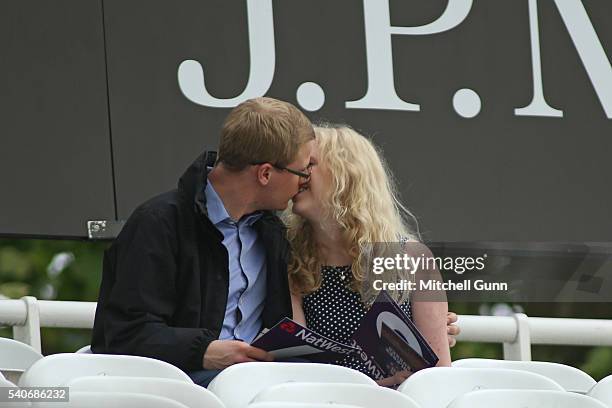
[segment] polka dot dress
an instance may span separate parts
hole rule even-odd
[[[350,345],[350,338],[357,328],[366,311],[358,293],[351,290],[348,286],[354,280],[350,265],[345,266],[322,266],[322,283],[320,288],[315,292],[304,297],[303,306],[307,327],[329,338]],[[348,356],[334,363],[348,367],[368,374],[367,369],[358,358]],[[401,309],[412,319],[410,303],[406,302],[400,305]]]

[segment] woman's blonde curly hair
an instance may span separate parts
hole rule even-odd
[[[320,153],[319,161],[327,166],[332,180],[331,195],[324,208],[328,216],[338,222],[343,232],[343,240],[348,243],[348,252],[353,260],[351,267],[354,280],[350,288],[360,294],[362,301],[366,304],[371,304],[377,294],[368,278],[370,273],[365,266],[367,259],[371,254],[373,243],[389,243],[404,240],[419,240],[417,227],[414,232],[409,226],[409,218],[416,221],[413,215],[398,200],[394,181],[381,153],[377,149],[372,142],[346,125],[326,125],[315,126],[315,133]],[[314,240],[312,228],[308,221],[288,211],[284,214],[288,229],[288,238],[292,248],[292,258],[289,264],[289,281],[292,292],[304,295],[316,291],[321,285],[321,258]],[[400,303],[408,299],[408,292],[398,291],[390,295]],[[400,279],[405,276],[392,276],[391,279]],[[394,273],[403,274],[402,270]]]

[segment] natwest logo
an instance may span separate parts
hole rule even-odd
[[[288,332],[288,333],[292,334],[296,332],[297,328],[296,324],[290,321],[288,321],[280,324],[280,328],[284,331]]]
[[[420,36],[436,34],[451,30],[464,22],[472,8],[473,0],[449,0],[446,8],[435,21],[421,26],[391,26],[389,0],[363,0],[368,83],[366,93],[361,99],[345,102],[346,109],[368,109],[410,111],[420,111],[419,101],[407,101],[400,98],[395,91],[392,45],[393,36]],[[194,60],[185,60],[178,66],[178,83],[183,94],[191,101],[202,106],[226,108],[233,107],[247,99],[264,95],[268,92],[275,74],[275,45],[272,0],[247,0],[250,59],[250,70],[247,85],[239,95],[232,98],[218,98],[210,94],[207,88],[202,64]],[[578,0],[553,0],[575,46],[578,56],[583,64],[607,118],[612,120],[612,67],[582,2]],[[550,106],[544,98],[544,85],[540,59],[539,21],[537,8],[539,0],[523,0],[528,2],[530,39],[532,62],[532,76],[533,98],[528,105],[514,109],[515,116],[563,117],[563,111]],[[325,104],[325,92],[317,83],[305,82],[298,87],[296,95],[298,103],[305,109],[311,111],[319,110]],[[481,101],[477,93],[469,89],[459,89],[452,100],[455,110],[462,116],[467,118],[476,116],[480,112]]]

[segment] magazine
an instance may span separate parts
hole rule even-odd
[[[263,332],[256,338],[252,344],[254,346],[270,352],[276,360],[299,359],[305,359],[313,362],[330,363],[342,358],[347,355],[357,353],[359,349],[353,346],[337,342],[315,332],[286,317],[269,330]]]
[[[371,371],[372,376],[378,379],[391,376],[398,371],[407,370],[414,372],[424,368],[435,366],[439,359],[414,324],[393,299],[385,291],[381,291],[373,304],[360,323],[358,328],[353,335],[353,339],[362,351],[358,356]],[[374,365],[379,371],[375,370]]]
[[[397,371],[408,370],[414,372],[437,364],[438,358],[416,327],[395,301],[385,291],[381,291],[372,305],[361,321],[349,344],[345,344],[332,340],[313,331],[288,318],[284,318],[272,328],[260,334],[251,345],[272,353],[277,360],[302,359],[314,362],[332,363],[350,355],[362,361],[371,377],[380,379],[394,375]]]

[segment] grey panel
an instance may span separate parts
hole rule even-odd
[[[312,119],[346,122],[368,134],[383,147],[388,161],[398,178],[403,199],[419,217],[426,238],[438,240],[509,240],[612,241],[612,191],[609,179],[612,169],[612,121],[607,119],[553,1],[539,1],[541,47],[545,95],[550,105],[564,110],[564,118],[516,117],[513,109],[527,105],[532,97],[532,84],[528,2],[512,0],[476,1],[466,21],[448,32],[433,35],[393,37],[395,88],[404,100],[421,104],[421,112],[345,109],[345,102],[361,98],[368,87],[362,1],[344,0],[282,1],[273,2],[276,43],[276,73],[268,95],[296,103],[296,89],[304,81],[315,81],[326,91],[324,108],[310,115]],[[227,109],[198,106],[182,96],[177,83],[177,67],[183,59],[197,59],[205,68],[207,88],[216,97],[231,97],[240,94],[248,78],[249,62],[245,1],[132,1],[106,0],[111,106],[117,180],[119,218],[125,219],[138,203],[157,192],[173,187],[184,166],[204,147],[215,146],[218,129]],[[439,17],[448,1],[391,1],[391,18],[394,25],[422,25]],[[584,1],[587,11],[609,58],[612,52],[612,28],[605,19],[612,11],[610,2]],[[461,119],[452,108],[452,95],[460,88],[473,88],[483,100],[482,112],[473,119]]]
[[[100,1],[86,0],[21,1],[3,1],[0,6],[0,166],[0,234],[11,234],[77,237],[87,237],[87,219],[115,219],[108,123],[101,7]]]
[[[105,0],[105,16],[108,50],[109,87],[119,219],[126,219],[134,208],[148,197],[175,187],[178,178],[189,164],[205,149],[216,149],[219,128],[229,109],[204,109],[188,101],[180,92],[177,80],[178,63],[187,58],[205,58],[212,92],[221,97],[230,97],[239,93],[246,82],[248,74],[248,52],[246,10],[242,1],[182,1],[178,2],[156,1],[135,1]]]

